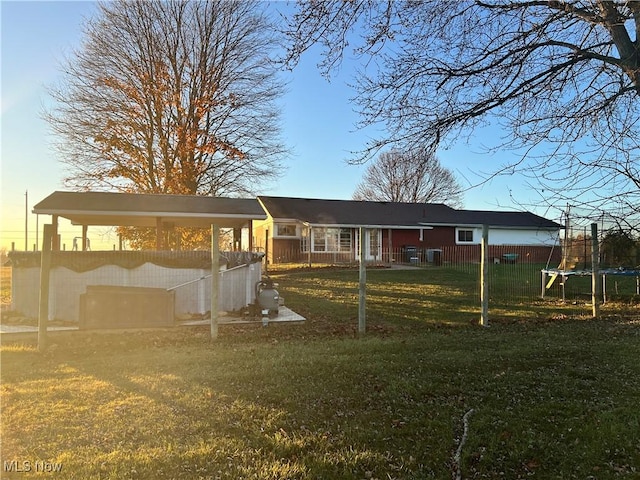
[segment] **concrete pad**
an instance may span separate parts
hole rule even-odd
[[[0,325],[0,335],[5,336],[5,334],[7,339],[13,335],[24,334],[37,334],[38,330],[38,326],[22,325]],[[296,313],[284,306],[280,306],[277,317],[269,318],[269,323],[301,322],[306,320],[305,318]],[[246,317],[236,317],[228,315],[223,315],[219,317],[219,325],[240,324],[261,323],[262,319],[250,319]],[[186,326],[209,325],[210,319],[199,319],[190,321],[176,322],[175,326]],[[79,326],[48,326],[47,332],[72,331],[79,331]],[[110,330],[114,331],[117,329],[102,329],[99,331]],[[134,330],[144,330],[144,328],[137,328]]]
[[[269,323],[296,322],[301,322],[306,320],[305,318],[294,312],[287,307],[281,305],[278,310],[278,316],[269,319]],[[253,318],[225,315],[221,315],[218,320],[218,325],[233,324],[239,324],[260,323],[263,321],[259,318]],[[210,325],[210,319],[197,320],[180,322],[180,326],[205,325]]]

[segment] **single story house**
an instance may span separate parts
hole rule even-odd
[[[386,263],[412,261],[440,261],[443,249],[447,249],[448,254],[467,260],[479,259],[482,225],[489,225],[489,244],[495,251],[491,254],[498,262],[506,254],[498,252],[516,251],[515,247],[527,247],[524,253],[531,261],[546,262],[557,246],[562,225],[529,212],[460,210],[441,204],[314,199],[267,196],[259,196],[258,200],[267,215],[266,220],[253,220],[253,246],[265,251],[269,263],[293,261],[334,262],[352,262],[358,259],[359,233],[361,226],[366,229],[364,244],[366,261]],[[554,251],[560,256],[560,247]]]

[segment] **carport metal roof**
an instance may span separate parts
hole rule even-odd
[[[208,227],[215,224],[223,228],[239,228],[250,225],[251,220],[263,220],[267,217],[262,207],[256,199],[159,194],[147,194],[100,192],[70,192],[56,191],[38,203],[33,208],[33,213],[54,215],[70,220],[72,224],[88,226],[136,226],[155,227],[161,224],[182,227]]]

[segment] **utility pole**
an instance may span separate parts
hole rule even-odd
[[[29,250],[28,247],[28,190],[26,190],[25,193],[25,247],[24,249],[26,253]]]

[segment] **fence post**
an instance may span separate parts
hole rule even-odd
[[[219,226],[215,224],[211,224],[211,286],[210,315],[210,334],[212,339],[217,339],[218,334],[219,286],[220,282],[219,255]]]
[[[365,333],[366,329],[366,275],[365,252],[365,239],[366,229],[360,226],[359,231],[359,297],[358,320],[359,323],[358,328],[358,333],[361,335]]]
[[[266,275],[268,273],[269,253],[270,255],[269,243],[269,228],[265,229],[265,255],[264,260],[265,258],[265,264],[264,269]]]
[[[488,313],[489,295],[489,250],[488,246],[489,228],[486,224],[482,226],[481,260],[481,277],[480,281],[481,291],[481,325],[486,327],[489,323]]]
[[[47,346],[47,331],[49,308],[50,278],[51,256],[53,227],[50,223],[43,226],[43,243],[41,255],[39,306],[38,335],[38,351],[44,351]]]
[[[591,226],[592,248],[592,315],[594,319],[599,318],[599,307],[600,285],[598,276],[599,274],[599,255],[598,232],[597,223],[592,223]]]
[[[311,268],[312,266],[312,229],[310,225],[307,227],[307,231],[308,235],[307,237],[308,259],[308,267]]]

